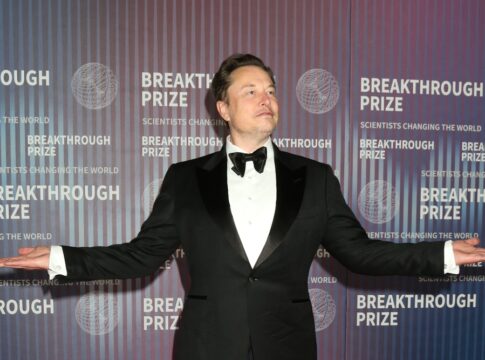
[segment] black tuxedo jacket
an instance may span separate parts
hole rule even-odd
[[[343,198],[339,184],[330,167],[315,161],[280,151],[275,146],[275,158],[277,190],[276,211],[268,239],[254,268],[250,266],[237,232],[231,213],[228,198],[225,150],[196,159],[172,165],[169,169],[150,216],[144,223],[138,236],[129,243],[107,247],[83,248],[63,247],[69,276],[64,281],[145,276],[153,272],[181,245],[186,253],[191,280],[176,338],[173,358],[187,360],[247,360],[250,343],[256,359],[274,360],[295,359],[316,359],[316,345],[312,309],[308,294],[307,279],[310,266],[319,245],[323,245],[339,261],[354,272],[379,275],[390,274],[443,274],[443,243],[397,244],[369,239]]]

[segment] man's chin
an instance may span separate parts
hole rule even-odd
[[[262,129],[266,131],[271,131],[271,132],[276,128],[277,124],[277,120],[276,120],[273,118],[263,118],[260,124]]]
[[[261,129],[258,133],[258,137],[261,139],[265,139],[271,136],[274,130],[274,128],[269,128],[267,129]]]

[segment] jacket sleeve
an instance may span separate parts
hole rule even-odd
[[[405,243],[400,244],[386,241],[369,239],[366,232],[344,200],[339,183],[332,171],[328,169],[325,176],[326,217],[326,226],[322,244],[336,259],[353,272],[372,275],[443,275],[444,267],[444,242],[435,242]]]
[[[63,246],[67,270],[67,276],[55,276],[60,282],[101,279],[119,279],[145,276],[157,270],[165,260],[169,258],[180,245],[180,241],[174,220],[175,198],[175,190],[176,176],[172,165],[167,172],[160,191],[156,199],[151,213],[143,224],[139,233],[131,242],[103,247],[77,247]]]

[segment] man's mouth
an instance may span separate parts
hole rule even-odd
[[[271,111],[269,110],[265,110],[260,112],[255,116],[261,117],[268,116],[273,117],[274,115],[275,114]]]

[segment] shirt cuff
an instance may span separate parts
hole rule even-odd
[[[460,269],[458,265],[456,264],[453,249],[453,245],[452,247],[453,241],[449,240],[445,242],[444,249],[444,274],[459,274]]]
[[[50,252],[48,272],[50,280],[54,279],[55,276],[60,275],[67,276],[67,270],[65,262],[64,254],[63,253],[62,246],[51,246]]]

